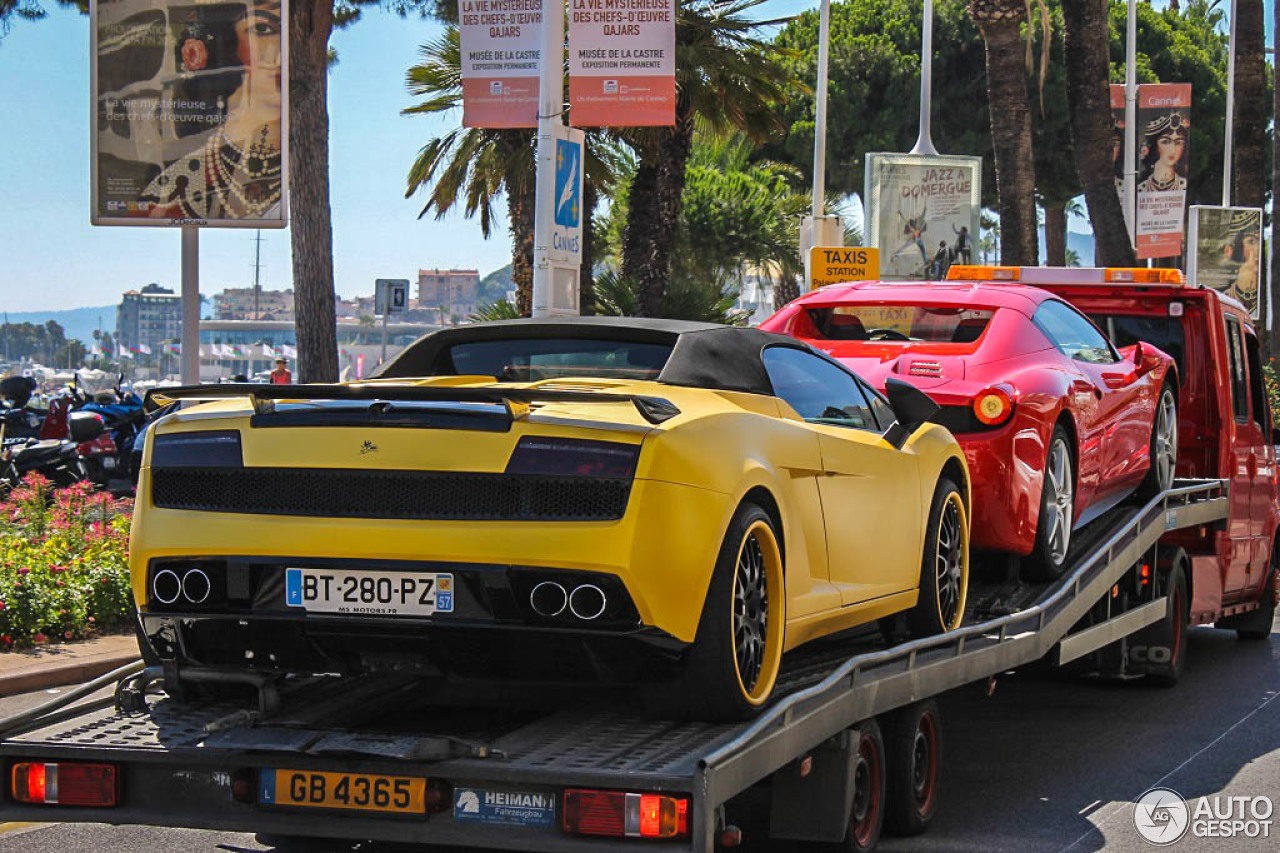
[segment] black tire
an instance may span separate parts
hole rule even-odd
[[[1138,490],[1138,495],[1141,500],[1148,501],[1171,487],[1174,476],[1174,466],[1176,462],[1178,433],[1176,396],[1170,382],[1166,379],[1157,402],[1157,409],[1153,419],[1152,432],[1149,447],[1150,467]],[[1160,433],[1162,429],[1162,419],[1171,415],[1172,421],[1168,424],[1172,434],[1167,438],[1171,441],[1171,455],[1168,459],[1168,469],[1163,475],[1158,460],[1168,452],[1163,448]]]
[[[908,630],[913,637],[930,636],[958,628],[963,620],[967,594],[969,563],[969,529],[965,505],[959,487],[944,476],[936,485],[929,516],[923,552],[917,604],[907,615]]]
[[[885,742],[878,722],[873,718],[858,724],[859,735],[857,751],[854,788],[849,820],[845,836],[841,841],[833,843],[819,842],[800,843],[796,847],[804,853],[859,853],[872,850],[877,846],[884,826],[887,787]]]
[[[1070,484],[1072,500],[1075,493],[1076,457],[1069,433],[1059,424],[1054,426],[1046,456],[1045,473],[1034,545],[1031,553],[1024,561],[1025,574],[1033,581],[1052,581],[1061,577],[1067,567],[1072,526],[1074,522],[1074,509],[1072,505],[1066,532],[1067,549],[1058,548],[1057,533],[1049,529],[1052,525],[1048,523],[1051,502],[1056,502],[1058,497],[1051,483],[1049,468],[1055,453],[1055,445],[1060,443],[1066,452],[1067,476]]]
[[[773,521],[760,506],[744,502],[734,514],[717,558],[692,649],[670,695],[659,701],[656,710],[681,718],[714,721],[732,721],[750,718],[770,699],[780,667],[785,619],[785,595],[782,560]],[[758,669],[749,654],[739,663],[740,638],[748,641],[760,632],[742,629],[735,610],[745,608],[744,618],[760,613],[762,605],[764,618]],[[745,553],[750,562],[753,540],[762,564],[756,571],[764,573],[763,605],[759,596],[748,593],[746,603],[739,603],[737,582],[740,571],[750,588],[752,569],[742,562]],[[757,670],[743,678],[743,664]]]
[[[1144,645],[1147,649],[1145,665],[1146,683],[1160,688],[1172,688],[1177,684],[1185,666],[1190,603],[1189,588],[1185,568],[1185,559],[1174,559],[1165,582],[1163,591],[1171,602],[1164,620],[1135,635],[1132,643]],[[1152,649],[1168,650],[1159,660],[1152,660]]]
[[[887,760],[887,776],[885,820],[885,833],[899,836],[914,836],[923,833],[928,827],[936,812],[939,796],[942,755],[942,732],[940,712],[936,701],[930,698],[895,711],[885,718],[884,735]]]

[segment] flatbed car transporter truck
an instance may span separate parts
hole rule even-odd
[[[992,573],[974,573],[966,624],[956,631],[886,647],[877,631],[859,631],[806,645],[787,656],[774,701],[749,723],[717,724],[655,720],[625,702],[585,703],[526,713],[406,709],[411,684],[392,675],[345,681],[337,691],[321,678],[278,691],[264,684],[256,708],[211,701],[180,704],[163,695],[162,674],[139,663],[81,686],[45,706],[0,722],[1,820],[140,824],[254,832],[274,837],[319,836],[532,851],[713,850],[740,845],[743,834],[732,822],[740,793],[764,785],[770,801],[769,837],[859,851],[874,848],[883,826],[904,835],[924,831],[938,806],[942,724],[933,696],[1028,665],[1085,667],[1103,674],[1141,675],[1171,686],[1183,668],[1188,623],[1216,623],[1248,637],[1266,636],[1274,615],[1275,453],[1268,442],[1252,449],[1251,475],[1261,469],[1271,478],[1270,504],[1235,500],[1237,431],[1223,428],[1215,454],[1196,456],[1200,479],[1183,479],[1145,504],[1125,503],[1077,533],[1068,568],[1060,580],[1032,587]],[[1270,415],[1249,390],[1258,362],[1232,335],[1253,334],[1246,318],[1215,296],[1191,303],[1192,290],[1168,288],[1210,332],[1187,334],[1182,381],[1184,413],[1188,393],[1204,395],[1191,410],[1219,429],[1219,409],[1246,435],[1251,419],[1270,438]],[[1226,568],[1234,554],[1271,572],[1234,596],[1208,582],[1213,555]],[[1125,306],[1107,305],[1099,288],[1088,311],[1120,318]],[[1202,441],[1204,434],[1183,424],[1184,441]],[[94,696],[114,683],[114,696]]]

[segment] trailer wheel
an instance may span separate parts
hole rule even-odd
[[[1158,687],[1169,688],[1176,685],[1184,668],[1186,653],[1186,636],[1188,628],[1190,605],[1184,560],[1176,558],[1171,566],[1165,591],[1170,600],[1169,610],[1164,620],[1156,624],[1147,638],[1154,641],[1147,649],[1168,649],[1168,654],[1161,660],[1152,660],[1149,654],[1146,666],[1147,682]]]
[[[887,795],[884,827],[888,833],[900,836],[914,836],[925,832],[935,813],[938,802],[942,753],[942,735],[940,714],[936,701],[931,698],[900,709],[885,719],[885,741],[887,757]]]
[[[854,776],[854,783],[849,822],[844,839],[836,843],[808,842],[798,844],[798,849],[808,853],[856,853],[873,850],[880,839],[885,816],[886,782],[885,744],[879,724],[873,717],[858,724],[859,735]]]
[[[1259,609],[1238,617],[1218,623],[1218,627],[1234,627],[1238,639],[1252,641],[1269,639],[1276,612],[1277,598],[1280,594],[1280,568],[1276,568],[1278,555],[1273,553],[1272,564],[1273,568],[1263,591]]]

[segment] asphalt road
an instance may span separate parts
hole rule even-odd
[[[1227,632],[1196,628],[1190,636],[1188,668],[1179,687],[1166,691],[1135,683],[1106,683],[1015,674],[1000,678],[989,696],[987,684],[969,686],[941,697],[945,738],[941,805],[935,823],[926,835],[910,839],[885,839],[880,848],[891,853],[951,853],[955,851],[1134,851],[1155,849],[1140,838],[1133,821],[1133,801],[1155,785],[1174,789],[1193,804],[1199,796],[1267,796],[1280,801],[1280,621],[1268,643],[1243,643]],[[169,853],[272,850],[251,835],[143,827],[0,824],[0,853],[86,853],[104,850],[133,850]],[[1276,806],[1270,838],[1198,839],[1189,834],[1171,848],[1180,851],[1272,851],[1280,848],[1280,805]],[[748,851],[787,851],[791,847],[769,843],[751,817],[768,811],[748,802],[729,818],[745,827]],[[411,847],[363,842],[318,842],[300,849],[316,852],[402,853]],[[0,700],[0,715],[6,715],[48,697],[38,694]]]

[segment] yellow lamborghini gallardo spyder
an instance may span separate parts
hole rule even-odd
[[[770,700],[785,652],[811,639],[901,613],[918,636],[955,628],[963,618],[968,575],[968,476],[963,454],[949,432],[927,421],[937,407],[910,384],[889,382],[887,399],[836,362],[794,339],[750,329],[677,321],[574,318],[479,324],[437,331],[413,343],[371,381],[334,385],[223,385],[155,389],[147,404],[178,409],[156,421],[145,446],[131,541],[132,578],[147,659],[163,667],[172,693],[189,683],[265,680],[306,673],[357,674],[387,669],[454,681],[641,683],[681,715],[705,719],[742,718]]]

